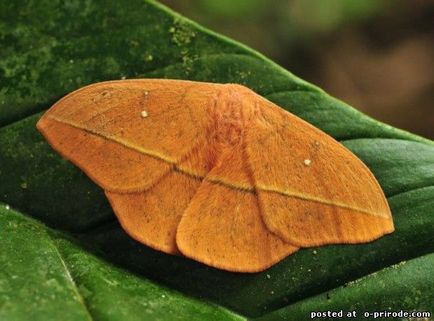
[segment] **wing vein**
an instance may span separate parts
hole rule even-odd
[[[118,143],[127,148],[133,150],[137,152],[160,160],[170,164],[176,164],[176,160],[165,155],[158,153],[154,151],[147,150],[139,146],[130,143],[122,139],[118,138],[114,136],[110,136],[95,130],[93,130],[87,127],[71,121],[51,115],[48,115],[49,118],[56,121],[73,127],[87,132],[92,134],[114,142]]]
[[[382,215],[368,211],[342,203],[330,201],[304,194],[291,191],[287,191],[267,186],[257,185],[254,179],[253,174],[251,171],[247,153],[245,152],[246,161],[249,168],[249,172],[254,188],[250,188],[229,182],[211,178],[206,180],[212,183],[219,184],[236,189],[252,193],[256,193],[256,190],[280,194],[281,195],[324,204],[357,211],[365,214],[383,217]],[[199,179],[204,179],[205,177],[186,170],[177,166],[178,162],[174,159],[153,151],[145,149],[141,147],[130,143],[122,139],[112,136],[106,135],[100,132],[88,128],[84,126],[68,120],[51,115],[49,115],[49,118],[56,121],[82,130],[120,144],[125,147],[140,153],[160,160],[173,165],[175,170],[183,174]]]
[[[384,218],[384,216],[373,212],[367,211],[363,209],[338,202],[330,201],[320,198],[291,191],[286,191],[262,185],[258,185],[257,188],[259,190],[272,193],[276,193],[284,196],[296,198],[303,200],[315,202],[327,205],[334,206],[346,209],[357,211],[361,213],[382,217]]]

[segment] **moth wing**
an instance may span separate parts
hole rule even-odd
[[[286,243],[267,229],[262,221],[258,201],[245,162],[245,158],[238,149],[223,155],[205,178],[182,216],[176,235],[176,243],[180,251],[186,256],[214,267],[231,271],[246,272],[256,272],[261,271],[271,266],[290,254],[298,250],[296,246]]]
[[[202,182],[204,174],[210,170],[210,162],[209,158],[212,153],[209,145],[204,145],[195,149],[181,162],[174,166],[173,170],[166,174],[147,189],[143,191],[130,193],[119,193],[106,191],[106,194],[119,221],[124,230],[134,239],[148,246],[161,251],[172,254],[180,254],[175,241],[177,228],[182,216]],[[196,169],[193,173],[190,169]]]
[[[132,238],[148,246],[161,251],[172,254],[179,254],[175,241],[176,231],[183,212],[190,202],[201,182],[177,172],[171,172],[166,175],[156,184],[145,191],[140,192],[123,194],[114,192],[105,192],[122,227]]]
[[[289,243],[302,247],[314,246],[332,243],[354,243],[370,241],[394,230],[390,209],[383,193],[376,179],[366,166],[354,155],[342,145],[331,137],[299,118],[285,111],[261,97],[257,97],[258,115],[246,133],[246,153],[255,183],[265,225],[274,233]]]
[[[107,191],[121,193],[144,191],[169,172],[174,164],[181,162],[193,150],[195,145],[202,145],[211,120],[206,108],[215,93],[213,85],[186,81],[170,80],[125,80],[98,83],[79,89],[63,98],[47,111],[39,121],[37,127],[55,150],[78,166],[99,185]],[[189,171],[196,172],[193,167]]]

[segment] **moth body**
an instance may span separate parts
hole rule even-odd
[[[263,271],[303,247],[310,247],[329,244],[369,242],[394,231],[390,209],[380,186],[371,172],[358,158],[337,141],[305,121],[279,107],[245,87],[232,84],[217,84],[165,79],[138,79],[98,83],[79,89],[62,98],[44,114],[37,126],[53,148],[80,168],[103,189],[123,229],[134,239],[157,250],[172,254],[185,256],[216,268],[239,272],[254,272]]]

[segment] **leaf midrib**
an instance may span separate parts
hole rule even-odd
[[[86,301],[81,293],[79,288],[68,266],[68,265],[62,255],[55,243],[52,237],[48,232],[47,234],[49,238],[49,243],[52,247],[58,258],[63,267],[67,279],[71,285],[72,289],[72,290],[75,294],[79,302],[82,306],[85,311],[89,321],[93,321],[95,320],[92,315],[90,310],[86,302]]]

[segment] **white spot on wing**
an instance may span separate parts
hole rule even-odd
[[[141,117],[144,118],[148,117],[148,114],[146,110],[142,110],[144,111],[141,111]]]
[[[311,165],[311,160],[309,159],[305,159],[304,161],[304,165],[309,166]]]

